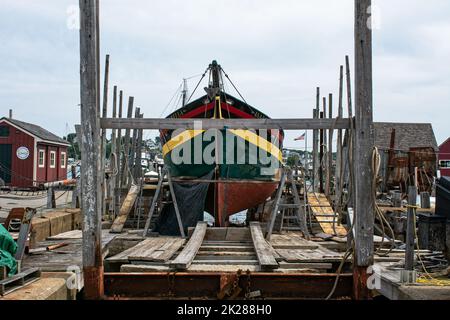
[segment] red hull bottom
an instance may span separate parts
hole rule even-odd
[[[215,216],[215,227],[222,227],[227,226],[229,216],[247,209],[255,207],[262,203],[273,194],[279,184],[277,181],[271,182],[262,182],[260,183],[253,181],[248,183],[242,182],[232,183],[234,182],[215,183],[214,188],[211,188],[207,198],[211,200],[206,202],[206,211]]]

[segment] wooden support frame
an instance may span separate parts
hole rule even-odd
[[[82,253],[85,299],[100,299],[104,293],[103,270],[103,263],[101,245],[101,168],[101,147],[99,117],[99,91],[98,22],[98,2],[94,0],[80,0],[80,85],[81,107],[81,151],[82,163],[81,167],[82,209],[84,225],[83,230],[83,244]]]
[[[121,171],[121,185],[122,187],[126,185],[129,188],[131,184],[130,178],[131,180],[131,178],[129,174],[130,166],[129,160],[127,161],[129,157],[130,151],[130,134],[132,127],[128,128],[125,128],[124,144],[124,160],[122,164]],[[129,99],[128,103],[127,116],[127,120],[130,120],[132,118],[134,101],[134,97],[130,96]],[[121,119],[115,119],[118,120],[123,120]]]
[[[253,129],[272,129],[295,130],[330,129],[349,129],[349,119],[314,119],[309,118],[287,119],[184,119],[152,118],[130,119],[131,115],[129,119],[105,118],[100,119],[101,128],[114,129],[145,129],[149,130],[174,129],[178,129],[182,128],[189,129],[198,129],[197,124],[201,123],[201,128],[206,130],[209,129],[221,129],[225,128],[232,129],[240,129],[244,128]]]
[[[122,130],[118,128],[117,133],[116,147],[117,157],[117,173],[115,181],[115,189],[114,191],[116,199],[115,202],[116,205],[115,210],[115,215],[120,211],[121,199],[122,183],[123,185],[122,178],[122,172],[121,170],[123,165],[122,154],[123,154],[122,149]],[[119,105],[118,118],[122,118],[123,110],[123,92],[124,91],[120,90],[119,95]]]
[[[157,185],[155,193],[153,197],[152,202],[150,209],[144,229],[143,237],[147,237],[149,228],[151,224],[151,220],[154,214],[156,208],[156,204],[159,200],[162,190],[165,178],[167,177],[169,187],[173,203],[178,224],[180,232],[181,237],[184,238],[186,237],[182,221],[181,215],[179,211],[178,205],[173,187],[172,180],[170,174],[166,168],[163,168]]]
[[[374,209],[372,183],[373,175],[371,162],[374,143],[373,133],[372,60],[372,50],[371,9],[372,0],[355,0],[355,98],[355,152],[354,156],[355,206],[355,222],[354,235],[355,243],[354,266],[354,298],[359,299],[369,299],[369,292],[367,285],[367,268],[373,264],[373,254],[374,246],[373,242],[374,226]]]
[[[408,200],[407,223],[406,239],[405,258],[405,270],[412,271],[414,270],[414,246],[415,230],[416,226],[415,224],[416,218],[415,220],[416,208],[415,210],[417,195],[417,188],[414,186],[410,186],[408,189]]]
[[[333,139],[334,129],[333,127],[329,130],[328,134],[327,155],[327,167],[326,184],[326,188],[325,192],[329,199],[331,199],[332,192],[331,187],[331,181],[333,162]],[[329,113],[328,118],[331,119],[333,118],[333,96],[330,92],[328,100],[328,111]]]
[[[336,149],[336,159],[335,182],[335,202],[334,200],[335,210],[341,215],[341,199],[342,195],[341,191],[342,187],[343,174],[342,165],[343,167],[342,140],[342,129],[338,129],[337,136]],[[343,76],[344,78],[343,71],[344,73],[342,64],[340,67],[339,88],[338,107],[338,118],[343,118]]]
[[[106,155],[106,146],[107,142],[106,133],[107,129],[102,129],[101,132],[101,178],[102,188],[101,186],[102,194],[102,208],[101,206],[102,215],[105,215],[107,212],[106,208],[107,202],[106,204],[107,188],[105,171]],[[102,117],[107,117],[108,103],[109,78],[110,54],[106,54],[105,63],[103,95]],[[100,49],[97,46],[97,51]],[[97,19],[97,26],[99,22]],[[97,38],[97,45],[99,40]],[[99,88],[100,91],[100,85]]]
[[[178,119],[118,119],[100,118],[99,37],[99,0],[80,0],[80,65],[82,168],[81,173],[82,195],[82,205],[84,218],[83,237],[83,268],[85,288],[85,297],[89,299],[100,299],[104,294],[103,263],[101,252],[101,169],[100,129],[174,129],[181,128],[192,129],[198,120]],[[355,198],[355,230],[354,281],[354,297],[363,299],[369,296],[367,286],[367,267],[373,263],[373,208],[371,186],[372,175],[370,162],[373,142],[372,89],[372,65],[371,30],[369,25],[371,0],[355,0],[355,71],[356,75],[355,142],[356,149],[354,162]],[[347,129],[352,127],[352,122],[346,119],[202,119],[202,129],[245,128],[259,129],[314,130]]]
[[[117,201],[116,192],[116,185],[118,168],[120,168],[118,157],[119,157],[117,149],[117,130],[113,128],[111,135],[111,158],[110,165],[111,175],[109,183],[109,195],[110,201],[109,210],[110,216],[111,214],[114,220],[117,213],[116,208],[116,199]],[[112,115],[115,119],[117,115],[117,86],[113,86],[113,111]]]

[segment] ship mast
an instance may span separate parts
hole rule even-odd
[[[215,98],[215,97],[220,95],[220,90],[222,86],[220,82],[221,76],[220,78],[221,67],[217,62],[216,60],[213,60],[211,64],[209,65],[210,77],[211,80],[208,86],[205,90],[207,93],[210,100],[216,99]]]
[[[218,65],[216,60],[213,60],[211,64],[210,63],[210,68],[212,75],[212,88],[216,88],[220,89],[220,65]]]

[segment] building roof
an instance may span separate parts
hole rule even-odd
[[[438,153],[439,149],[431,123],[399,123],[375,122],[374,125],[375,145],[380,149],[390,149],[390,145],[392,129],[395,129],[395,145],[393,149],[407,152],[410,148],[431,147]]]
[[[5,121],[10,123],[37,137],[43,140],[59,144],[69,145],[71,144],[67,141],[54,134],[43,128],[37,125],[32,124],[15,119],[4,117],[0,119],[0,121],[6,120]]]
[[[444,145],[447,145],[445,144],[450,143],[450,137],[446,139],[443,143],[439,145],[439,149],[440,148],[444,147]]]

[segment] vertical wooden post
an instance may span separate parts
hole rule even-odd
[[[122,181],[122,172],[121,170],[123,165],[122,156],[123,152],[122,151],[122,133],[121,135],[122,130],[118,128],[117,137],[117,148],[116,146],[117,154],[117,171],[118,173],[116,177],[115,186],[115,194],[116,198],[115,203],[116,203],[115,214],[117,215],[120,210],[121,201]],[[121,90],[119,94],[119,107],[118,118],[122,118],[123,108],[123,91]]]
[[[322,193],[324,192],[323,181],[323,167],[324,147],[324,129],[320,129],[320,135],[319,162],[319,192]],[[319,115],[322,120],[324,117],[324,113],[322,110]]]
[[[130,165],[129,168],[133,178],[135,177],[136,157],[137,142],[138,138],[138,134],[139,130],[137,129],[133,129],[131,141],[130,162],[129,160]],[[135,112],[134,116],[137,120],[140,116],[140,109],[138,106],[135,110]],[[131,178],[128,184],[128,189],[131,185]]]
[[[430,193],[428,192],[421,192],[420,194],[421,208],[428,209],[432,208],[431,207],[430,198]]]
[[[55,191],[53,187],[49,187],[47,191],[47,209],[49,209],[56,208]]]
[[[345,58],[346,62],[346,73],[347,95],[347,108],[348,116],[350,123],[350,129],[347,130],[347,141],[348,149],[347,147],[348,159],[350,161],[347,161],[348,167],[349,179],[352,183],[349,183],[348,193],[348,207],[354,208],[354,184],[353,186],[354,181],[353,176],[354,178],[353,164],[349,162],[352,160],[353,162],[354,148],[355,148],[354,141],[354,128],[352,99],[351,80],[351,75],[350,68],[349,57],[347,54]],[[352,168],[349,167],[352,166]]]
[[[141,164],[142,160],[142,153],[141,153],[143,138],[143,129],[139,129],[137,130],[138,136],[137,134],[136,153],[135,164],[134,177],[136,182],[140,177],[141,179],[142,173],[142,168]],[[140,113],[138,118],[143,118],[144,114]]]
[[[101,185],[100,166],[101,162],[99,113],[98,98],[99,91],[98,80],[97,35],[98,31],[96,18],[98,9],[96,0],[80,0],[80,85],[81,107],[81,155],[82,159],[81,170],[82,198],[83,226],[83,240],[82,255],[85,299],[100,299],[104,294],[103,273],[103,264],[101,250]]]
[[[406,240],[405,255],[405,270],[413,271],[414,265],[414,247],[415,227],[416,229],[415,222],[415,215],[416,210],[412,207],[416,206],[417,188],[413,186],[408,187],[408,199],[407,222]]]
[[[124,146],[124,158],[122,166],[121,175],[122,173],[122,179],[121,186],[128,185],[128,179],[129,171],[130,163],[129,165],[130,151],[130,129],[126,129],[125,131]],[[129,98],[127,114],[127,118],[132,118],[133,112],[134,97],[129,96]]]
[[[115,190],[117,175],[115,174],[119,168],[117,159],[118,159],[117,151],[116,130],[117,129],[113,129],[111,136],[111,151],[110,164],[111,176],[109,186],[110,201],[111,201],[109,208],[110,214],[112,214],[114,220],[116,213],[116,194]],[[117,117],[117,86],[114,86],[113,91],[113,110],[112,117],[115,118]]]
[[[101,102],[100,98],[101,82],[100,77],[101,73],[100,66],[100,25],[99,4],[99,0],[96,0],[96,5],[95,3],[96,9],[95,15],[96,27],[96,35],[95,33],[96,41],[96,58],[97,86],[98,90],[97,95],[97,107],[98,113],[100,116],[100,110]]]
[[[107,145],[106,134],[107,130],[102,128],[101,151],[101,172],[100,170],[101,178],[102,187],[101,185],[102,194],[101,196],[102,202],[101,211],[103,216],[107,212],[106,207],[106,202],[105,197],[107,185],[106,182],[105,170],[106,158],[106,143]],[[108,91],[109,73],[109,62],[110,56],[106,55],[104,81],[102,117],[105,118],[107,117]],[[99,50],[99,48],[96,49]]]
[[[342,178],[342,165],[343,161],[342,150],[342,129],[339,129],[337,133],[336,154],[336,158],[335,181],[335,206],[338,213],[341,213],[341,200]],[[339,89],[338,113],[338,117],[340,120],[343,116],[343,67],[341,64],[340,68]]]
[[[80,203],[79,205],[80,200],[79,193],[79,186],[80,182],[78,178],[76,182],[76,183],[72,190],[72,197],[71,204],[71,208],[80,208]]]
[[[315,129],[314,131],[313,129],[313,188],[314,192],[317,192],[318,188],[318,172],[320,164],[319,159],[319,130]],[[316,92],[316,108],[314,109],[313,116],[315,118],[319,118],[320,100],[320,89],[321,88],[317,87]]]
[[[354,294],[356,299],[369,299],[369,291],[367,287],[367,268],[373,264],[373,258],[374,210],[372,185],[373,175],[371,163],[374,142],[373,137],[372,84],[372,34],[370,26],[371,0],[355,0],[355,91],[356,100],[355,109],[355,141],[356,145],[354,178],[355,182],[355,244],[354,267]]]
[[[333,136],[334,130],[330,128],[328,135],[328,148],[327,150],[328,156],[326,186],[326,194],[331,200],[331,178],[332,174],[333,154]],[[329,112],[328,117],[330,119],[334,118],[333,117],[333,96],[330,92],[329,96],[328,107]]]

